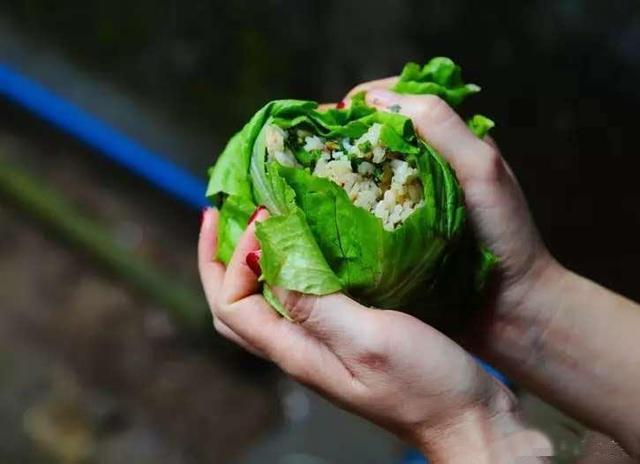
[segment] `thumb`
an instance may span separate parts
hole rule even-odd
[[[376,327],[371,308],[367,308],[341,293],[336,293],[323,296],[309,295],[276,287],[273,292],[294,322],[300,325],[308,332],[323,342],[334,351],[338,353],[352,352],[359,348],[363,348],[367,340],[371,340]]]

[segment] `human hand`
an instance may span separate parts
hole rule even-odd
[[[348,104],[350,97],[359,92],[365,91],[367,104],[386,110],[391,107],[412,119],[418,135],[429,143],[452,165],[463,188],[470,222],[481,243],[490,249],[500,260],[492,297],[484,314],[487,324],[473,334],[472,348],[481,351],[486,338],[492,337],[495,331],[502,330],[501,320],[513,318],[524,301],[535,299],[535,294],[543,281],[549,281],[552,274],[558,281],[565,271],[550,254],[541,239],[530,214],[528,206],[517,180],[491,137],[480,140],[468,128],[460,116],[441,99],[433,95],[400,95],[389,90],[398,78],[388,78],[362,84],[351,90],[343,102]]]
[[[413,119],[417,133],[447,159],[455,170],[465,193],[465,200],[471,224],[480,241],[499,257],[499,267],[493,293],[482,312],[483,324],[477,325],[464,341],[475,351],[496,365],[521,384],[584,423],[616,439],[632,457],[640,457],[637,388],[640,375],[635,356],[635,336],[640,326],[640,306],[593,283],[564,268],[552,257],[543,244],[534,225],[522,192],[515,177],[491,139],[479,140],[473,135],[459,116],[437,96],[399,95],[389,90],[397,79],[389,78],[357,86],[348,96],[365,90],[368,104],[384,109],[393,108]]]
[[[538,433],[524,430],[514,413],[515,403],[510,393],[495,380],[481,370],[464,350],[444,335],[407,314],[364,307],[344,295],[310,296],[276,289],[275,293],[293,319],[294,323],[278,316],[260,294],[258,278],[254,270],[259,244],[255,237],[255,223],[266,219],[268,212],[260,209],[242,237],[227,268],[215,260],[218,212],[210,208],[205,212],[199,242],[199,269],[206,295],[214,315],[215,327],[219,333],[254,353],[274,362],[295,379],[326,396],[337,404],[378,424],[419,447],[435,462],[510,462],[507,456],[538,454],[536,449],[549,449],[548,441]],[[513,448],[516,435],[518,448]]]

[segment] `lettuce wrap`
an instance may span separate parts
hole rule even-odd
[[[227,264],[251,214],[260,204],[269,211],[271,217],[257,225],[256,232],[262,251],[260,261],[264,295],[276,310],[287,316],[271,290],[274,286],[317,296],[342,291],[365,305],[406,310],[428,320],[444,313],[473,307],[478,301],[496,258],[478,244],[467,223],[463,192],[452,168],[428,142],[418,137],[410,119],[398,113],[396,108],[380,111],[368,106],[362,93],[353,97],[348,108],[319,110],[316,102],[295,100],[273,100],[257,112],[239,133],[233,136],[209,173],[208,197],[220,210],[217,259]],[[438,57],[421,66],[414,63],[406,64],[393,90],[400,93],[437,95],[456,107],[469,95],[479,91],[477,85],[464,83],[458,66],[449,59]],[[494,124],[487,118],[477,115],[469,120],[469,127],[482,138]]]

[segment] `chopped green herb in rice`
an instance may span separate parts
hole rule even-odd
[[[267,126],[266,143],[269,159],[290,167],[308,167],[315,176],[326,178],[341,186],[355,205],[369,211],[381,220],[385,229],[390,231],[401,225],[414,211],[423,205],[423,189],[419,179],[417,169],[404,159],[404,155],[389,151],[380,141],[381,124],[376,123],[371,126],[367,132],[357,139],[344,138],[340,140],[323,138],[300,129],[284,130],[274,125]]]

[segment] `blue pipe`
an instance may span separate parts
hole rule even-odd
[[[204,181],[168,160],[160,154],[152,152],[135,141],[71,103],[56,95],[38,83],[23,75],[5,63],[0,63],[0,94],[70,135],[78,139],[107,158],[121,165],[147,180],[164,191],[180,199],[193,208],[201,209],[207,205],[205,195],[206,185]]]

